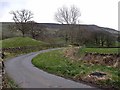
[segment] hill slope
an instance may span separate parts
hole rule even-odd
[[[83,24],[79,24],[74,27],[79,27],[80,26],[79,30],[80,29],[81,30],[85,30],[91,32],[100,32],[98,31],[106,32],[110,33],[115,36],[118,37],[118,33],[120,33],[120,31],[117,31],[117,30],[105,27],[101,27],[96,25],[89,25]],[[16,32],[18,33],[14,32],[11,32],[10,28],[8,28],[12,25],[14,25],[14,22],[2,22],[2,30],[0,28],[0,31],[2,31],[2,35],[2,39],[12,37],[21,36],[21,32]],[[50,31],[48,32],[55,32],[59,30],[63,30],[63,29],[66,25],[67,24],[63,24],[49,23],[37,23],[39,27],[43,26],[44,27],[48,30]]]
[[[29,46],[35,46],[47,44],[41,41],[38,41],[34,39],[27,37],[13,37],[15,38],[11,38],[5,39],[0,41],[0,45],[2,45],[2,48],[14,47],[18,47]]]

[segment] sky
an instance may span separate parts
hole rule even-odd
[[[12,19],[12,15],[8,13],[13,10],[14,11],[16,10],[27,9],[33,12],[34,13],[34,17],[33,20],[39,23],[58,23],[55,19],[54,17],[55,13],[56,12],[58,8],[60,8],[64,6],[71,7],[69,6],[73,5],[77,7],[78,7],[81,13],[80,20],[80,24],[94,24],[99,26],[112,28],[118,30],[118,3],[120,0],[0,0],[0,22],[9,22],[13,21]]]

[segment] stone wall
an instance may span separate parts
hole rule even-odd
[[[3,60],[0,56],[0,89],[4,88],[3,87],[4,79],[5,71],[3,65]]]
[[[2,89],[2,64],[0,60],[0,89]]]

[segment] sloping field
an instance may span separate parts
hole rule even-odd
[[[47,44],[45,42],[39,41],[36,40],[28,37],[15,37],[13,38],[5,39],[0,41],[0,46],[2,46],[2,48],[10,48],[17,47],[30,46],[37,46]]]

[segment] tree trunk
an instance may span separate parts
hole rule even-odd
[[[23,37],[25,37],[25,33],[23,31],[22,33]]]

